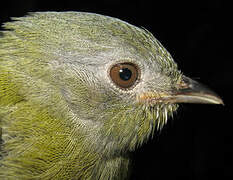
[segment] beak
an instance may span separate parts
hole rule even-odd
[[[212,104],[220,104],[224,105],[223,101],[218,95],[208,88],[201,84],[187,77],[183,76],[183,80],[182,83],[179,84],[176,90],[174,90],[168,101],[170,102],[177,103],[193,103]]]

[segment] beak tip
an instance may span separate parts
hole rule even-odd
[[[222,99],[220,97],[219,99],[219,103],[218,104],[225,106],[225,105]]]
[[[216,99],[211,103],[214,104],[219,105],[223,105],[224,106],[225,105],[222,99],[218,97],[213,98]]]

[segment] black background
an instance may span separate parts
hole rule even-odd
[[[183,104],[176,115],[160,133],[138,150],[134,154],[132,179],[138,179],[142,180],[153,179],[209,179],[213,178],[228,179],[233,176],[233,153],[232,110],[232,63],[232,45],[230,27],[232,23],[232,16],[230,6],[226,1],[217,0],[173,1],[164,0],[156,1],[149,0],[137,1],[124,0],[78,1],[61,0],[53,1],[30,0],[18,1],[8,0],[1,2],[0,13],[0,23],[9,21],[11,16],[22,16],[31,11],[69,11],[67,10],[94,12],[119,18],[137,26],[144,27],[153,33],[168,50],[172,55],[182,71],[188,76],[193,78],[207,85],[218,93],[224,100],[225,106],[217,105],[199,105]]]

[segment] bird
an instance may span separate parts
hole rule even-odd
[[[1,130],[0,159],[0,179],[5,180],[56,180],[70,179],[75,180],[99,180],[128,179],[131,161],[130,154],[152,137],[154,132],[160,131],[177,110],[180,103],[192,103],[223,104],[222,99],[210,89],[196,81],[184,75],[178,67],[172,56],[154,36],[148,30],[134,26],[117,18],[88,12],[66,11],[68,12],[34,12],[22,17],[15,17],[9,22],[4,23],[0,38],[0,126]]]

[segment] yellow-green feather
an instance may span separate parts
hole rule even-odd
[[[135,94],[120,93],[116,89],[112,88],[101,82],[89,68],[96,67],[105,67],[108,62],[104,57],[114,49],[135,55],[135,58],[147,60],[149,64],[153,64],[154,59],[157,59],[158,71],[170,76],[171,83],[178,81],[181,75],[169,53],[162,46],[149,32],[118,20],[109,17],[86,13],[35,13],[28,17],[16,18],[14,22],[4,24],[6,30],[2,32],[3,36],[0,40],[0,126],[2,130],[2,138],[0,168],[0,179],[98,179],[126,179],[129,163],[128,153],[147,140],[156,128],[160,129],[166,122],[169,115],[177,109],[177,105],[167,104],[150,107],[149,105],[137,103]],[[130,59],[131,55],[126,57]]]

